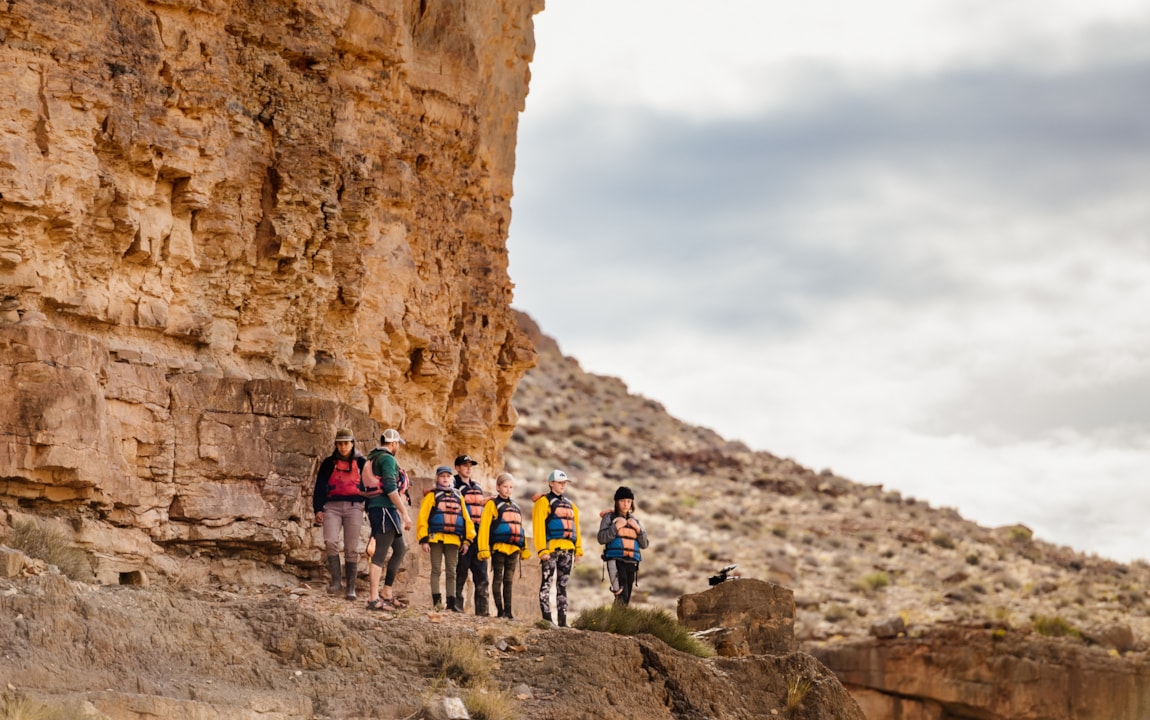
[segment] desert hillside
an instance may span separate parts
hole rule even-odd
[[[707,578],[731,562],[746,576],[768,579],[794,589],[797,608],[796,634],[804,646],[827,660],[832,649],[873,642],[875,638],[930,643],[934,652],[982,638],[1059,643],[1084,651],[1084,664],[1099,663],[1098,657],[1123,657],[1145,674],[1150,641],[1149,566],[1141,562],[1127,565],[1044,542],[1023,525],[988,528],[962,518],[961,514],[879,486],[861,485],[827,471],[816,472],[790,459],[755,450],[669,416],[658,402],[629,393],[621,380],[587,373],[525,314],[518,320],[537,348],[540,363],[521,380],[513,400],[521,419],[505,451],[508,467],[525,481],[525,493],[542,491],[550,467],[564,468],[574,479],[567,492],[581,509],[582,530],[589,549],[577,573],[576,606],[601,603],[608,595],[594,538],[600,510],[609,508],[615,487],[629,485],[652,542],[641,567],[637,598],[673,609],[680,595],[707,587]],[[1150,714],[1150,673],[1136,689]],[[974,635],[954,634],[956,629],[975,629]]]

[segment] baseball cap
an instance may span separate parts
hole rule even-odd
[[[447,473],[448,474],[454,475],[453,469],[447,466],[438,466],[435,473],[437,477],[441,474]]]
[[[397,430],[389,428],[385,430],[381,436],[381,443],[385,444],[393,442],[398,442],[401,444],[406,444],[404,440],[400,436]]]
[[[547,480],[548,483],[557,482],[568,482],[569,478],[565,472],[556,468],[548,475]]]
[[[455,459],[454,466],[460,466],[466,464],[475,465],[479,464],[468,455],[464,454],[459,456]]]

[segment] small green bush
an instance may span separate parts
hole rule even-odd
[[[951,536],[945,533],[940,532],[934,534],[931,538],[931,542],[938,547],[945,549],[955,549],[955,542]]]
[[[1073,625],[1063,618],[1059,616],[1049,616],[1037,615],[1032,618],[1032,624],[1035,631],[1044,636],[1051,637],[1081,637],[1080,631],[1073,627]]]
[[[645,608],[641,609],[612,604],[582,612],[574,622],[573,627],[584,630],[607,632],[622,635],[651,634],[673,648],[700,657],[712,657],[715,649],[692,635],[688,629],[676,621],[667,610],[660,608]]]
[[[12,531],[8,539],[9,546],[22,552],[30,557],[38,559],[55,566],[65,575],[75,580],[87,581],[92,578],[92,569],[85,552],[71,544],[64,535],[34,521],[19,521],[13,522]]]
[[[833,604],[825,610],[823,617],[827,622],[836,623],[846,619],[850,616],[852,611],[846,606],[839,604]]]
[[[859,588],[865,591],[877,591],[890,585],[891,581],[889,576],[886,572],[878,571],[864,576],[859,582]]]
[[[599,565],[580,564],[575,567],[571,577],[577,586],[588,587],[593,587],[601,584],[601,570]]]

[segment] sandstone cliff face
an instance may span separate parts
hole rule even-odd
[[[0,377],[7,398],[0,406],[0,504],[67,517],[80,539],[120,560],[149,555],[161,544],[265,553],[284,561],[304,561],[315,456],[329,453],[333,428],[349,424],[369,447],[383,425],[399,427],[408,441],[404,459],[418,474],[464,450],[495,467],[516,420],[510,393],[535,354],[512,320],[505,248],[518,111],[522,110],[533,47],[532,17],[543,0],[362,0],[97,0],[90,2],[14,2],[0,5]]]

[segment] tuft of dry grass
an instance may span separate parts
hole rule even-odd
[[[519,716],[517,702],[509,691],[485,687],[476,687],[471,689],[463,699],[465,707],[473,720],[516,720]]]
[[[477,638],[466,637],[454,637],[441,640],[437,643],[433,652],[433,661],[443,675],[465,686],[474,686],[485,682],[492,672],[494,664]]]
[[[813,682],[811,678],[806,676],[800,676],[791,680],[788,685],[785,709],[788,713],[794,710],[805,698],[811,689]]]
[[[70,714],[62,710],[49,707],[23,697],[0,696],[0,720],[69,720]]]
[[[613,604],[586,611],[580,614],[572,626],[579,629],[606,632],[622,635],[650,634],[658,638],[673,648],[700,657],[710,657],[714,655],[714,648],[695,637],[687,628],[679,623],[667,610],[660,608],[646,608],[640,609],[627,606]]]
[[[88,581],[94,576],[86,553],[73,545],[64,535],[34,521],[18,521],[12,524],[12,530],[7,541],[10,547],[21,551],[30,557],[38,559],[55,566],[64,574],[73,580]]]

